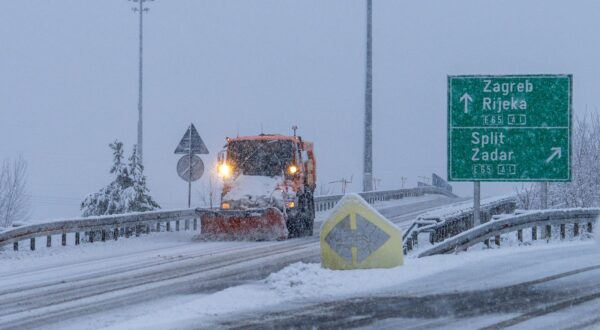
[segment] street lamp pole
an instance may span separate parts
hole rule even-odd
[[[363,191],[373,191],[373,167],[372,160],[373,156],[372,143],[372,0],[367,0],[367,31],[366,68],[365,103],[364,154],[363,177]]]
[[[149,1],[155,1],[153,0],[129,0],[140,5],[132,8],[135,13],[139,14],[139,71],[138,88],[139,86],[138,95],[138,112],[137,135],[137,150],[139,158],[140,164],[143,164],[143,15],[150,10],[145,3]]]

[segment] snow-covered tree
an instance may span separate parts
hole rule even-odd
[[[143,173],[143,167],[139,161],[139,156],[135,147],[127,165],[123,162],[124,156],[123,143],[119,141],[115,141],[109,145],[113,153],[113,165],[110,171],[115,177],[111,183],[97,192],[87,196],[81,204],[81,208],[83,216],[104,215],[116,214],[132,212],[141,212],[148,211],[161,208],[152,198],[149,194],[149,190],[146,185],[146,179]]]
[[[146,179],[143,173],[143,166],[140,161],[136,146],[135,145],[127,167],[129,177],[128,175],[130,185],[125,188],[123,192],[124,201],[130,211],[142,212],[156,209],[160,207],[152,198],[149,194],[149,190],[146,185]]]
[[[548,207],[552,208],[571,207],[600,207],[600,115],[596,113],[592,113],[579,118],[575,121],[573,131],[571,156],[572,178],[571,182],[559,183],[552,183],[548,184]],[[539,208],[541,204],[540,199],[540,184],[532,184],[534,185],[524,186],[516,192],[524,209],[527,205],[531,208]]]
[[[22,158],[12,161],[7,159],[2,162],[0,169],[0,227],[10,227],[14,221],[25,221],[29,215],[29,200],[26,191],[26,184],[27,164]]]

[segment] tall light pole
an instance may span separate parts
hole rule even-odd
[[[363,179],[363,191],[369,191],[373,190],[373,165],[372,159],[373,155],[372,144],[372,0],[367,0],[367,34],[366,57],[366,74],[365,105],[364,152]]]
[[[139,14],[139,71],[138,110],[137,139],[137,151],[139,158],[140,164],[143,164],[143,15],[150,10],[145,3],[149,1],[155,1],[153,0],[129,0],[139,4],[131,9],[137,14]]]

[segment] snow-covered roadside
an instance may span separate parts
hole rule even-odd
[[[455,255],[444,255],[418,259],[414,258],[406,258],[404,266],[391,269],[336,271],[321,268],[319,264],[296,263],[289,266],[259,282],[230,288],[212,294],[199,296],[191,301],[187,295],[185,302],[160,309],[116,325],[109,329],[141,329],[151,326],[163,329],[185,328],[193,324],[206,326],[216,321],[253,311],[278,310],[319,302],[336,300],[365,295],[386,294],[395,291],[433,292],[437,293],[453,291],[459,288],[476,289],[496,287],[517,283],[553,274],[596,262],[600,256],[600,248],[592,241],[549,244],[481,250]],[[461,279],[475,273],[479,275],[478,280],[455,283],[457,278]],[[430,283],[419,290],[419,283],[425,278]],[[572,255],[573,259],[561,258],[564,254]],[[554,261],[551,256],[558,256]]]

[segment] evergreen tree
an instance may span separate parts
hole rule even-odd
[[[123,149],[123,143],[119,141],[115,141],[109,145],[113,153],[113,165],[110,171],[115,177],[111,183],[97,192],[87,196],[81,204],[82,216],[105,215],[135,212],[143,212],[161,208],[152,198],[149,194],[149,190],[146,185],[146,180],[143,174],[143,167],[139,160],[139,156],[135,147],[127,165],[123,163],[124,154]]]
[[[131,185],[126,188],[123,194],[126,196],[128,209],[132,211],[142,212],[156,209],[160,207],[152,198],[149,194],[149,190],[146,185],[146,179],[143,173],[143,166],[140,161],[136,146],[134,146],[132,154],[130,157],[127,169],[130,177]]]

